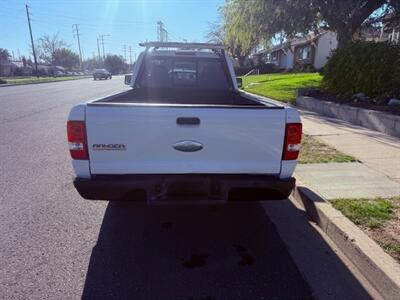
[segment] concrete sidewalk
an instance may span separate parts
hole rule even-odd
[[[307,185],[328,199],[341,198],[375,197],[379,196],[386,197],[400,195],[400,139],[345,122],[341,120],[327,117],[308,111],[300,110],[302,116],[303,128],[304,133],[314,137],[342,152],[356,158],[361,163],[346,163],[298,165],[295,175],[300,183]]]

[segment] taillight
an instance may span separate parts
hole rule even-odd
[[[84,160],[88,160],[88,152],[86,136],[85,121],[67,121],[67,132],[69,148],[72,159]]]
[[[285,160],[296,160],[298,157],[300,148],[302,133],[302,124],[300,123],[295,123],[291,124],[286,124],[285,139],[284,144],[283,155],[282,159]]]

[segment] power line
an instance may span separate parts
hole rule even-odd
[[[35,68],[36,75],[39,77],[38,71],[37,60],[34,44],[33,36],[31,27],[30,16],[29,9],[28,5],[25,5],[27,17],[29,28],[31,41],[33,56],[34,56]]]
[[[96,23],[88,23],[84,22],[82,18],[67,15],[52,13],[41,12],[40,10],[40,12],[36,12],[34,13],[42,16],[47,18],[46,19],[54,18],[56,20],[60,20],[58,19],[63,18],[74,21],[79,22],[79,24],[83,26],[87,25],[91,26],[92,25],[97,27],[100,24]],[[112,22],[101,22],[102,25],[129,25],[146,24],[150,25],[151,24],[155,24],[151,21],[114,21]],[[0,13],[3,8],[4,7],[0,7]],[[12,12],[15,12],[14,8],[13,10],[12,8]],[[4,12],[8,13],[7,11]]]
[[[80,62],[80,67],[82,67],[82,54],[80,42],[80,37],[79,28],[79,24],[74,24],[71,26],[76,28],[74,29],[73,30],[73,36],[76,37],[77,37],[79,50]]]

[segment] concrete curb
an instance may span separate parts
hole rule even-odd
[[[349,220],[317,194],[303,186],[297,186],[291,195],[305,210],[312,220],[316,222],[319,226],[331,239],[346,256],[385,299],[399,299],[400,291],[400,265],[391,257],[383,251],[378,244],[371,239]]]
[[[400,137],[400,116],[378,111],[350,106],[331,102],[311,97],[299,95],[296,100],[296,106],[330,117],[337,118],[351,123],[357,125],[381,132],[396,137]]]
[[[0,84],[0,88],[2,87],[19,86],[35,84],[52,83],[54,83],[66,81],[79,80],[91,78],[91,76],[87,76],[82,78],[64,79],[66,80],[51,81],[33,82],[28,83],[8,84]]]

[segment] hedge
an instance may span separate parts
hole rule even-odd
[[[255,66],[251,66],[237,67],[233,68],[235,69],[235,74],[238,76],[242,76],[246,74],[253,69],[257,69],[259,70],[259,74],[264,74],[275,73],[279,72],[279,70],[274,64],[270,63],[261,62]]]
[[[356,93],[362,92],[371,97],[381,96],[392,97],[400,97],[400,45],[394,45],[384,42],[371,42],[359,41],[350,43],[334,51],[324,68],[323,73],[324,76],[322,84],[325,89],[332,92],[350,96]]]

